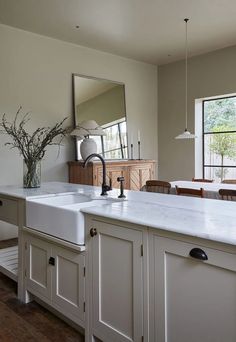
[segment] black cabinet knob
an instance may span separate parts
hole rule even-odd
[[[97,231],[96,228],[91,228],[90,231],[90,236],[93,237],[97,235]]]
[[[55,266],[55,258],[51,257],[49,259],[49,264]]]
[[[190,251],[189,255],[194,258],[200,260],[204,261],[208,260],[208,256],[207,255],[202,249],[198,248],[194,248]]]

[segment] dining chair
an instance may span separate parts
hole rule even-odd
[[[226,184],[236,184],[236,179],[224,179],[224,181],[223,179],[221,183]]]
[[[147,181],[146,182],[146,191],[149,192],[153,192],[169,194],[170,192],[171,185],[170,183],[166,181],[154,180],[149,180]]]
[[[192,178],[192,182],[200,182],[211,183],[214,181],[210,179],[203,179],[205,178],[202,179]]]
[[[235,201],[236,201],[236,190],[228,189],[220,189],[219,191],[219,195],[220,195],[222,200]]]
[[[199,197],[203,198],[204,196],[204,190],[203,188],[197,189],[188,188],[184,188],[176,186],[176,193],[177,195],[190,196],[195,197]]]

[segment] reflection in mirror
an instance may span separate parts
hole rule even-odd
[[[104,130],[106,134],[105,136],[90,136],[97,142],[97,153],[101,154],[106,159],[128,159],[128,150],[126,114],[125,103],[125,89],[124,84],[111,81],[73,74],[73,87],[74,105],[75,125],[78,126],[83,120],[95,120]],[[76,142],[76,160],[81,159],[79,146],[81,142],[77,137]]]

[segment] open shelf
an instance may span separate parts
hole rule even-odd
[[[0,249],[0,272],[4,274],[15,281],[17,281],[18,275],[18,246],[14,246],[12,247],[11,247]]]

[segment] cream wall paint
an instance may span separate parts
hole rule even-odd
[[[159,179],[173,180],[182,179],[190,180],[194,175],[194,140],[175,140],[174,137],[181,133],[185,127],[185,76],[184,61],[173,63],[158,67],[158,166]],[[194,123],[195,101],[197,99],[218,95],[228,94],[236,92],[236,46],[219,50],[214,52],[192,58],[189,59],[188,74],[188,127],[190,131],[194,132]]]
[[[157,66],[139,62],[53,39],[17,29],[4,25],[0,25],[0,44],[1,48],[0,59],[0,115],[6,112],[10,121],[21,104],[25,111],[31,111],[31,120],[29,124],[29,129],[41,126],[53,125],[65,116],[69,116],[68,124],[72,124],[72,73],[76,73],[91,76],[117,81],[125,84],[127,116],[129,135],[133,134],[135,142],[137,138],[137,131],[141,130],[142,150],[142,158],[150,158],[157,159]],[[42,181],[67,181],[67,167],[66,162],[74,159],[74,143],[69,137],[61,148],[59,157],[57,157],[57,147],[50,147],[42,163]],[[0,159],[1,163],[0,174],[0,185],[13,184],[22,184],[22,159],[17,151],[10,149],[3,143],[10,139],[0,134]],[[135,144],[135,156],[137,156],[137,148]]]

